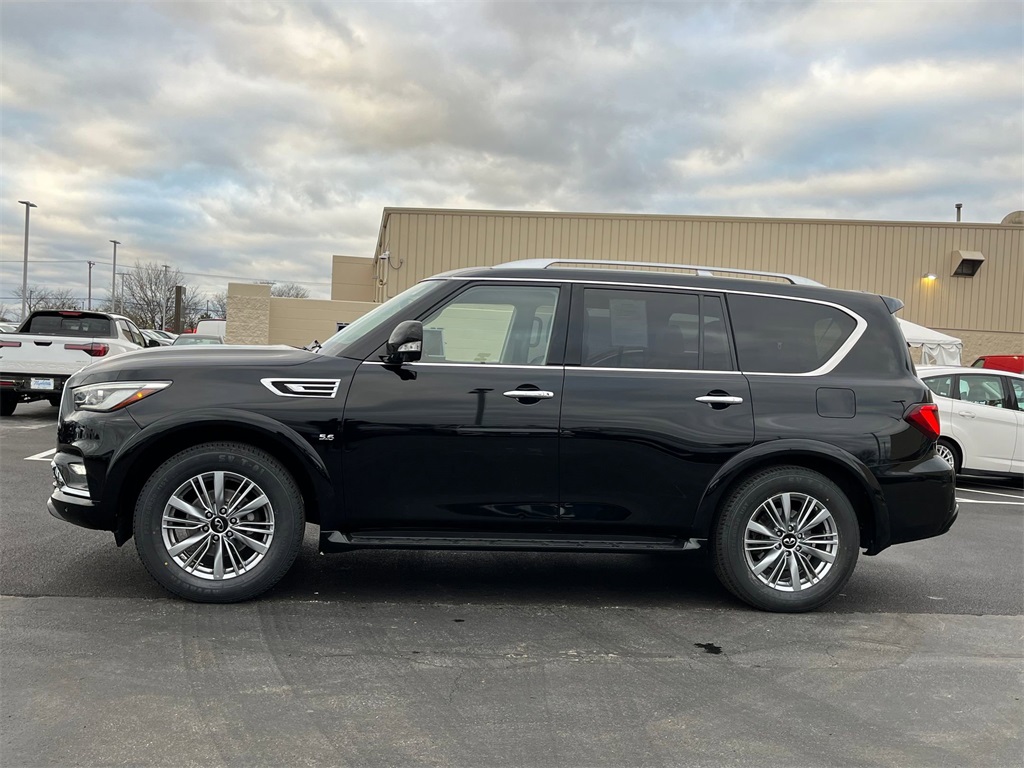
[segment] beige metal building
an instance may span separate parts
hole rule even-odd
[[[1014,223],[1001,224],[868,221],[488,211],[405,208],[385,208],[373,258],[334,256],[331,302],[269,298],[269,286],[229,286],[228,341],[302,344],[332,334],[336,321],[346,321],[430,275],[448,270],[532,258],[605,259],[731,267],[799,274],[836,288],[868,291],[899,297],[907,304],[899,316],[963,339],[965,364],[980,354],[1024,354],[1024,226]],[[266,322],[253,318],[265,302]]]

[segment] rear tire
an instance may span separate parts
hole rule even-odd
[[[0,393],[0,416],[5,417],[9,417],[13,414],[18,403],[18,397],[13,393]]]
[[[843,492],[823,475],[802,467],[784,466],[763,470],[740,484],[727,498],[714,531],[713,562],[716,574],[725,587],[742,600],[762,610],[778,612],[802,612],[812,610],[831,600],[843,587],[852,574],[859,554],[859,526],[855,511]]]
[[[198,602],[225,603],[252,599],[269,589],[283,577],[295,561],[303,539],[305,518],[301,493],[287,470],[270,454],[247,444],[223,442],[198,445],[169,458],[154,472],[141,491],[134,513],[134,534],[139,555],[148,571],[164,588],[177,595]]]
[[[59,407],[61,403],[61,396],[52,396],[47,398],[49,404],[53,407]]]
[[[939,438],[936,447],[936,454],[948,462],[953,469],[955,474],[960,475],[962,468],[962,459],[961,454],[957,446],[950,440],[946,438]]]

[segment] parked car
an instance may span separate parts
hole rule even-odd
[[[17,323],[9,322],[0,322],[0,333],[13,333],[17,331]]]
[[[973,362],[971,367],[976,367],[1002,370],[1019,373],[1024,373],[1024,355],[986,355],[978,358]]]
[[[72,373],[98,360],[157,345],[146,340],[131,320],[123,316],[90,311],[40,310],[31,313],[16,333],[4,334],[0,342],[0,416],[11,416],[19,403],[45,399],[55,407],[59,405],[65,382]]]
[[[193,334],[180,334],[170,346],[201,345],[220,345],[224,344],[224,338],[218,335],[191,333]]]
[[[557,261],[535,261],[452,272],[423,281],[357,320],[325,342],[319,354],[286,347],[222,347],[213,354],[178,347],[101,363],[74,376],[60,411],[50,512],[71,523],[114,532],[118,545],[133,537],[144,565],[165,589],[195,601],[228,602],[254,598],[276,583],[296,560],[307,521],[319,525],[321,551],[390,548],[628,552],[677,552],[707,546],[722,584],[745,602],[772,611],[806,611],[824,604],[844,588],[862,548],[871,556],[894,544],[943,534],[957,518],[953,471],[934,451],[939,428],[931,393],[917,376],[893,314],[903,302],[873,294],[831,290],[795,276],[748,280],[643,270],[654,265],[606,261],[559,268]]]
[[[196,326],[194,332],[198,334],[216,335],[222,337],[226,337],[226,320],[222,319],[205,319],[199,321]]]
[[[170,346],[173,341],[173,337],[169,338],[157,331],[152,329],[140,329],[140,332],[147,341],[153,341],[158,346]]]
[[[939,407],[941,430],[937,451],[958,473],[994,475],[1024,475],[1024,375],[999,370],[953,367],[921,367],[918,373],[932,391]]]

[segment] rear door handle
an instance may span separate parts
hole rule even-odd
[[[971,412],[959,411],[958,415],[962,417],[972,419],[976,418],[975,414]]]
[[[554,397],[553,391],[535,390],[511,390],[503,393],[504,396],[515,399],[550,399]]]
[[[694,399],[698,402],[713,405],[732,405],[744,403],[742,397],[727,395],[710,395],[700,396]]]

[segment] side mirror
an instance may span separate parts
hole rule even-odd
[[[148,339],[146,342],[146,348],[152,348],[162,346],[159,342],[154,339]]]
[[[396,365],[417,361],[421,358],[422,351],[423,329],[422,323],[418,321],[405,321],[397,325],[386,344],[385,362]]]

